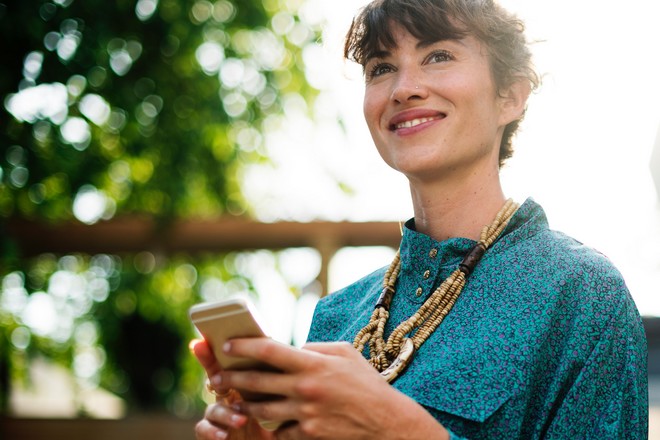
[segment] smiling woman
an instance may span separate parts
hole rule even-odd
[[[550,229],[543,208],[530,198],[520,204],[504,196],[499,169],[511,152],[510,140],[525,112],[528,96],[537,84],[522,22],[492,1],[444,0],[373,0],[357,15],[348,33],[344,56],[360,63],[366,75],[363,112],[373,140],[385,163],[408,178],[414,217],[405,223],[400,247],[391,264],[322,299],[316,309],[307,347],[296,349],[262,338],[236,339],[222,347],[226,354],[252,358],[274,366],[277,372],[223,371],[204,341],[193,347],[218,397],[197,426],[197,438],[332,439],[381,438],[646,438],[648,415],[645,336],[638,311],[619,272],[606,257],[566,235]],[[272,401],[241,401],[241,391],[274,395]],[[273,432],[262,430],[255,420],[286,422]]]

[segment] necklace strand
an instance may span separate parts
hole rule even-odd
[[[449,313],[465,285],[467,277],[472,272],[483,255],[501,233],[509,222],[519,205],[509,198],[497,215],[494,221],[482,229],[479,241],[468,253],[455,271],[445,280],[440,285],[411,317],[399,324],[385,342],[384,335],[385,327],[389,318],[389,308],[395,292],[395,286],[401,266],[399,250],[396,254],[384,277],[383,288],[369,322],[356,336],[353,343],[354,347],[360,352],[364,351],[365,345],[369,345],[369,362],[390,382],[395,379],[411,359],[412,353],[418,349],[435,330]],[[412,336],[406,337],[412,332]]]

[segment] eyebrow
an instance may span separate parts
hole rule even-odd
[[[429,47],[437,43],[445,41],[452,41],[457,43],[465,47],[465,44],[461,38],[454,39],[453,37],[449,39],[439,40],[431,40],[419,41],[416,45],[416,49],[424,49]],[[389,50],[376,50],[366,58],[366,62],[376,58],[385,58],[391,55],[392,52]]]

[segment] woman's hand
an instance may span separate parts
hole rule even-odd
[[[208,406],[203,419],[195,427],[196,439],[201,440],[216,440],[220,439],[235,440],[269,440],[273,439],[272,433],[264,430],[255,419],[247,416],[237,408],[241,399],[240,394],[220,384],[215,383],[211,378],[216,378],[222,370],[206,341],[195,341],[191,344],[193,352],[206,371],[207,375],[210,379],[210,383],[217,396],[215,403]]]
[[[233,388],[244,391],[280,395],[281,399],[262,402],[241,402],[237,408],[256,419],[283,422],[282,426],[273,434],[277,440],[296,439],[408,439],[412,438],[437,439],[448,439],[448,433],[431,415],[415,402],[389,385],[352,346],[346,343],[326,343],[308,344],[301,350],[263,338],[234,339],[225,345],[225,352],[232,356],[253,358],[274,366],[279,372],[235,371],[218,371],[210,376],[212,381],[224,389]]]

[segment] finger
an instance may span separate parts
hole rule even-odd
[[[227,430],[218,427],[214,425],[205,418],[196,424],[195,429],[196,440],[210,440],[225,439],[229,436]]]
[[[297,404],[290,399],[282,399],[282,400],[259,402],[244,402],[240,404],[242,410],[248,415],[253,417],[262,423],[263,421],[272,422],[286,422],[291,421],[297,418]]]
[[[207,341],[203,340],[195,340],[191,341],[190,346],[191,350],[205,370],[209,381],[207,384],[209,391],[216,393],[216,401],[227,400],[233,401],[237,400],[236,398],[228,399],[228,394],[231,390],[229,388],[222,386],[221,381],[220,374],[222,370]]]
[[[217,427],[223,428],[232,428],[237,429],[245,425],[248,420],[246,415],[242,414],[236,410],[220,403],[208,405],[205,414],[204,419]]]
[[[292,396],[298,379],[294,375],[280,373],[253,371],[226,371],[221,374],[221,379],[222,387],[227,388],[233,388],[238,390],[246,400],[257,400],[254,396],[264,394],[274,396]]]
[[[193,340],[190,345],[193,353],[207,373],[207,377],[211,377],[221,372],[222,370],[209,345],[206,340]]]
[[[301,371],[315,361],[316,354],[309,351],[305,352],[288,345],[283,344],[268,338],[243,338],[229,340],[223,347],[225,353],[232,356],[252,358],[270,365],[282,371],[292,372]]]

